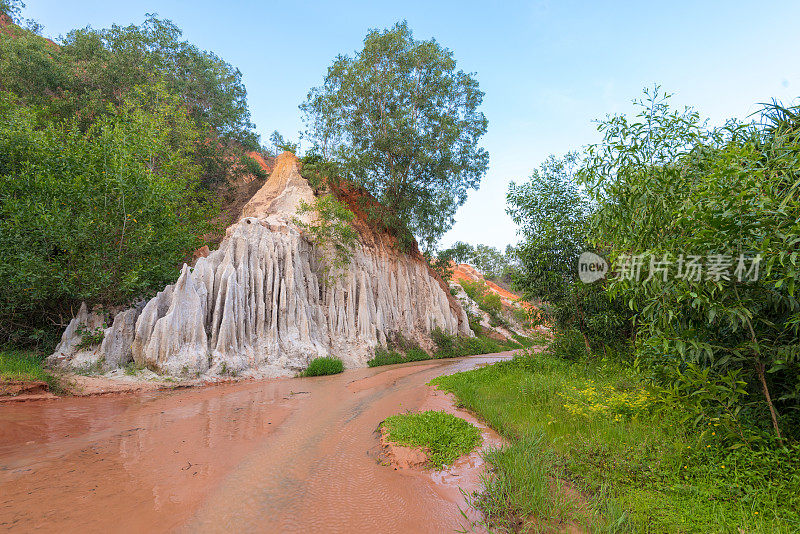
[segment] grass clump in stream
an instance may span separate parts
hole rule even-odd
[[[402,446],[418,447],[426,449],[428,453],[428,461],[430,466],[437,469],[452,462],[460,456],[469,452],[481,442],[481,435],[479,430],[468,422],[449,413],[436,411],[426,411],[419,413],[411,413],[392,416],[387,418],[381,425],[387,430],[389,440]]]
[[[302,375],[307,377],[337,374],[343,372],[344,368],[343,362],[339,358],[331,357],[319,357],[312,360]]]

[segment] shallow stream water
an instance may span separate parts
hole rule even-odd
[[[465,500],[459,487],[475,490],[481,462],[476,452],[449,471],[397,470],[382,464],[377,426],[388,416],[409,410],[442,409],[448,401],[425,385],[432,378],[512,357],[510,352],[449,360],[436,360],[376,368],[349,370],[337,376],[253,381],[199,388],[0,404],[0,529],[23,532],[39,529],[52,532],[344,532],[450,532],[464,527]]]

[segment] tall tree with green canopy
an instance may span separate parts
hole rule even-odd
[[[416,40],[406,22],[401,22],[386,30],[370,30],[364,41],[364,47],[353,56],[339,55],[329,68],[322,85],[312,89],[302,106],[308,135],[317,153],[338,163],[342,176],[362,185],[386,207],[390,216],[396,217],[419,238],[425,249],[432,249],[436,242],[452,225],[456,209],[465,202],[469,189],[477,189],[488,164],[488,153],[477,144],[487,128],[487,120],[479,109],[483,94],[474,75],[457,69],[453,53],[432,39],[425,41]]]

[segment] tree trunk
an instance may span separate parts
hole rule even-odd
[[[778,415],[776,410],[774,407],[768,387],[765,378],[765,372],[764,374],[765,366],[760,360],[756,360],[756,370],[768,405],[774,429],[779,441],[783,443],[782,436],[778,424]]]

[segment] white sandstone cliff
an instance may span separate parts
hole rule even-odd
[[[398,332],[430,348],[430,332],[437,327],[451,334],[471,335],[466,313],[418,255],[403,254],[380,239],[362,239],[355,247],[349,267],[334,277],[326,277],[317,252],[292,221],[301,200],[312,201],[315,195],[305,179],[299,175],[299,161],[289,152],[279,157],[271,177],[244,208],[242,220],[230,227],[219,249],[198,260],[192,269],[185,264],[178,280],[142,306],[117,313],[100,346],[78,351],[80,324],[96,327],[98,317],[83,307],[65,331],[61,342],[49,360],[53,364],[76,368],[93,366],[107,370],[126,366],[131,360],[157,371],[175,375],[218,374],[257,370],[269,374],[304,369],[313,357],[331,355],[341,358],[347,367],[364,366],[378,345],[385,344],[391,335]]]

